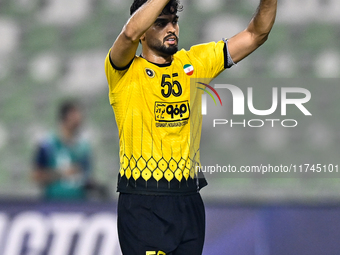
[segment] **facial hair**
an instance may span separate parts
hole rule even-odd
[[[175,34],[171,34],[171,35],[166,36],[163,43],[159,40],[158,39],[154,39],[148,42],[148,46],[163,55],[168,56],[174,55],[178,50],[178,38]],[[165,41],[170,37],[174,37],[172,36],[176,37],[177,44],[175,45],[166,46],[165,43]]]

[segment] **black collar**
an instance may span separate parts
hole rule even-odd
[[[155,65],[159,67],[167,67],[171,65],[172,63],[172,61],[168,63],[162,64],[154,63],[149,61],[142,56],[142,54],[140,54],[140,57],[144,59],[150,63]]]

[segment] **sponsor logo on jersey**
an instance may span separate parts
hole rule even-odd
[[[150,78],[154,78],[155,77],[155,73],[152,69],[146,68],[145,69],[146,73]]]
[[[174,102],[155,102],[155,120],[158,122],[178,122],[188,120],[190,115],[189,103],[187,99],[186,101]]]
[[[192,65],[188,64],[187,64],[185,65],[184,66],[184,72],[189,76],[191,76],[194,72],[194,67]]]

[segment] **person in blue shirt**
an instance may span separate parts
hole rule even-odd
[[[63,102],[60,106],[58,115],[59,123],[58,130],[54,133],[49,135],[42,141],[38,145],[34,158],[34,165],[33,178],[39,184],[43,190],[43,195],[46,200],[82,200],[86,199],[87,188],[92,184],[91,175],[92,170],[91,161],[91,151],[90,144],[79,136],[80,130],[83,120],[83,116],[80,105],[77,101],[70,100]]]

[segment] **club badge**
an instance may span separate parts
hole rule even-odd
[[[146,68],[145,69],[146,73],[150,78],[154,78],[155,77],[155,73],[152,69]]]

